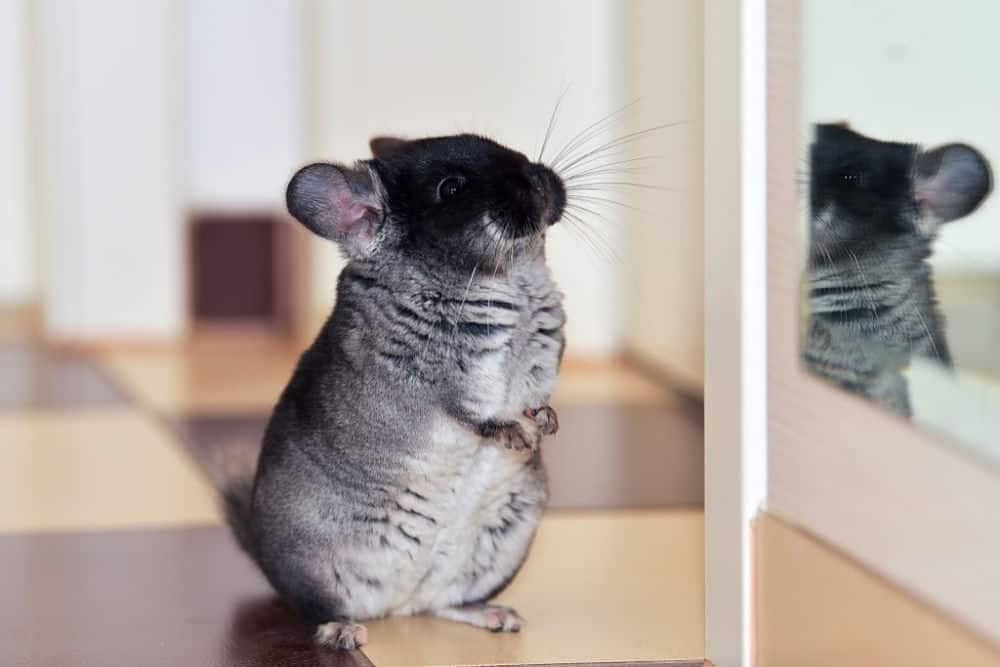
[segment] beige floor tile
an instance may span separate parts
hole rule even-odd
[[[460,665],[696,659],[704,656],[703,523],[701,511],[622,511],[583,513],[551,513],[545,518],[524,570],[498,601],[515,607],[528,621],[519,634],[492,634],[472,627],[424,617],[387,619],[368,623],[370,643],[364,650],[376,665]]]
[[[0,414],[0,532],[103,529],[127,527],[195,524],[219,521],[214,493],[160,424],[132,410],[94,410],[72,413],[48,412]]]
[[[142,404],[166,414],[207,413],[265,413],[270,411],[291,375],[301,351],[284,344],[253,339],[246,341],[236,338],[161,349],[129,349],[108,351],[99,356],[102,364],[127,393]]]
[[[135,399],[161,412],[171,414],[212,413],[254,413],[269,412],[290,377],[301,350],[283,343],[257,338],[246,340],[235,338],[203,342],[174,348],[113,350],[100,354],[100,360],[114,378]],[[569,361],[564,366],[553,404],[559,406],[619,403],[642,404],[661,403],[674,399],[672,394],[634,369],[617,362]]]

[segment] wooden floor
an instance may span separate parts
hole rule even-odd
[[[269,339],[203,340],[185,347],[60,355],[14,338],[0,346],[0,552],[0,664],[43,665],[201,664],[246,665],[374,664],[383,665],[506,664],[697,659],[703,656],[702,455],[700,407],[618,364],[568,364],[554,402],[563,428],[544,448],[552,480],[553,503],[525,569],[501,600],[518,607],[529,623],[519,635],[497,635],[427,618],[391,619],[371,623],[366,655],[334,657],[311,646],[307,632],[281,603],[221,527],[212,485],[213,463],[237,450],[251,459],[271,405],[290,373],[299,351]]]
[[[765,513],[755,521],[755,595],[756,655],[754,664],[760,667],[860,667],[877,666],[936,667],[942,666],[989,667],[1000,666],[1000,648],[960,627],[946,615],[917,600],[837,550],[773,516]]]

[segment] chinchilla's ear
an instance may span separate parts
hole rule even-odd
[[[376,158],[385,158],[397,152],[410,142],[402,138],[386,136],[378,136],[370,139],[369,144],[372,154]]]
[[[315,234],[338,243],[349,257],[360,258],[367,256],[374,250],[377,233],[384,218],[385,205],[382,187],[377,174],[364,163],[359,163],[355,169],[328,163],[315,163],[300,169],[291,180],[286,191],[286,201],[289,213]]]
[[[919,210],[917,225],[919,232],[927,236],[933,235],[941,224],[963,217],[971,213],[985,200],[992,187],[992,177],[989,162],[974,148],[964,144],[947,144],[918,155],[914,174],[914,194]]]

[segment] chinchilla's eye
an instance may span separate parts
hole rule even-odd
[[[465,183],[465,179],[461,177],[453,177],[442,178],[437,187],[437,197],[439,201],[444,201],[453,197],[461,190]]]
[[[872,180],[871,176],[866,170],[854,170],[852,171],[844,172],[841,177],[845,184],[861,189],[866,189],[870,187]]]

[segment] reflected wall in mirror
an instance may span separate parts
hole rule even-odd
[[[991,65],[1000,49],[990,28],[1000,20],[1000,4],[989,0],[960,0],[949,4],[888,1],[831,3],[824,0],[803,1],[802,122],[801,202],[808,245],[804,289],[802,360],[812,372],[919,425],[940,432],[1000,464],[1000,207],[993,189],[991,164],[1000,166],[1000,86],[991,85]]]

